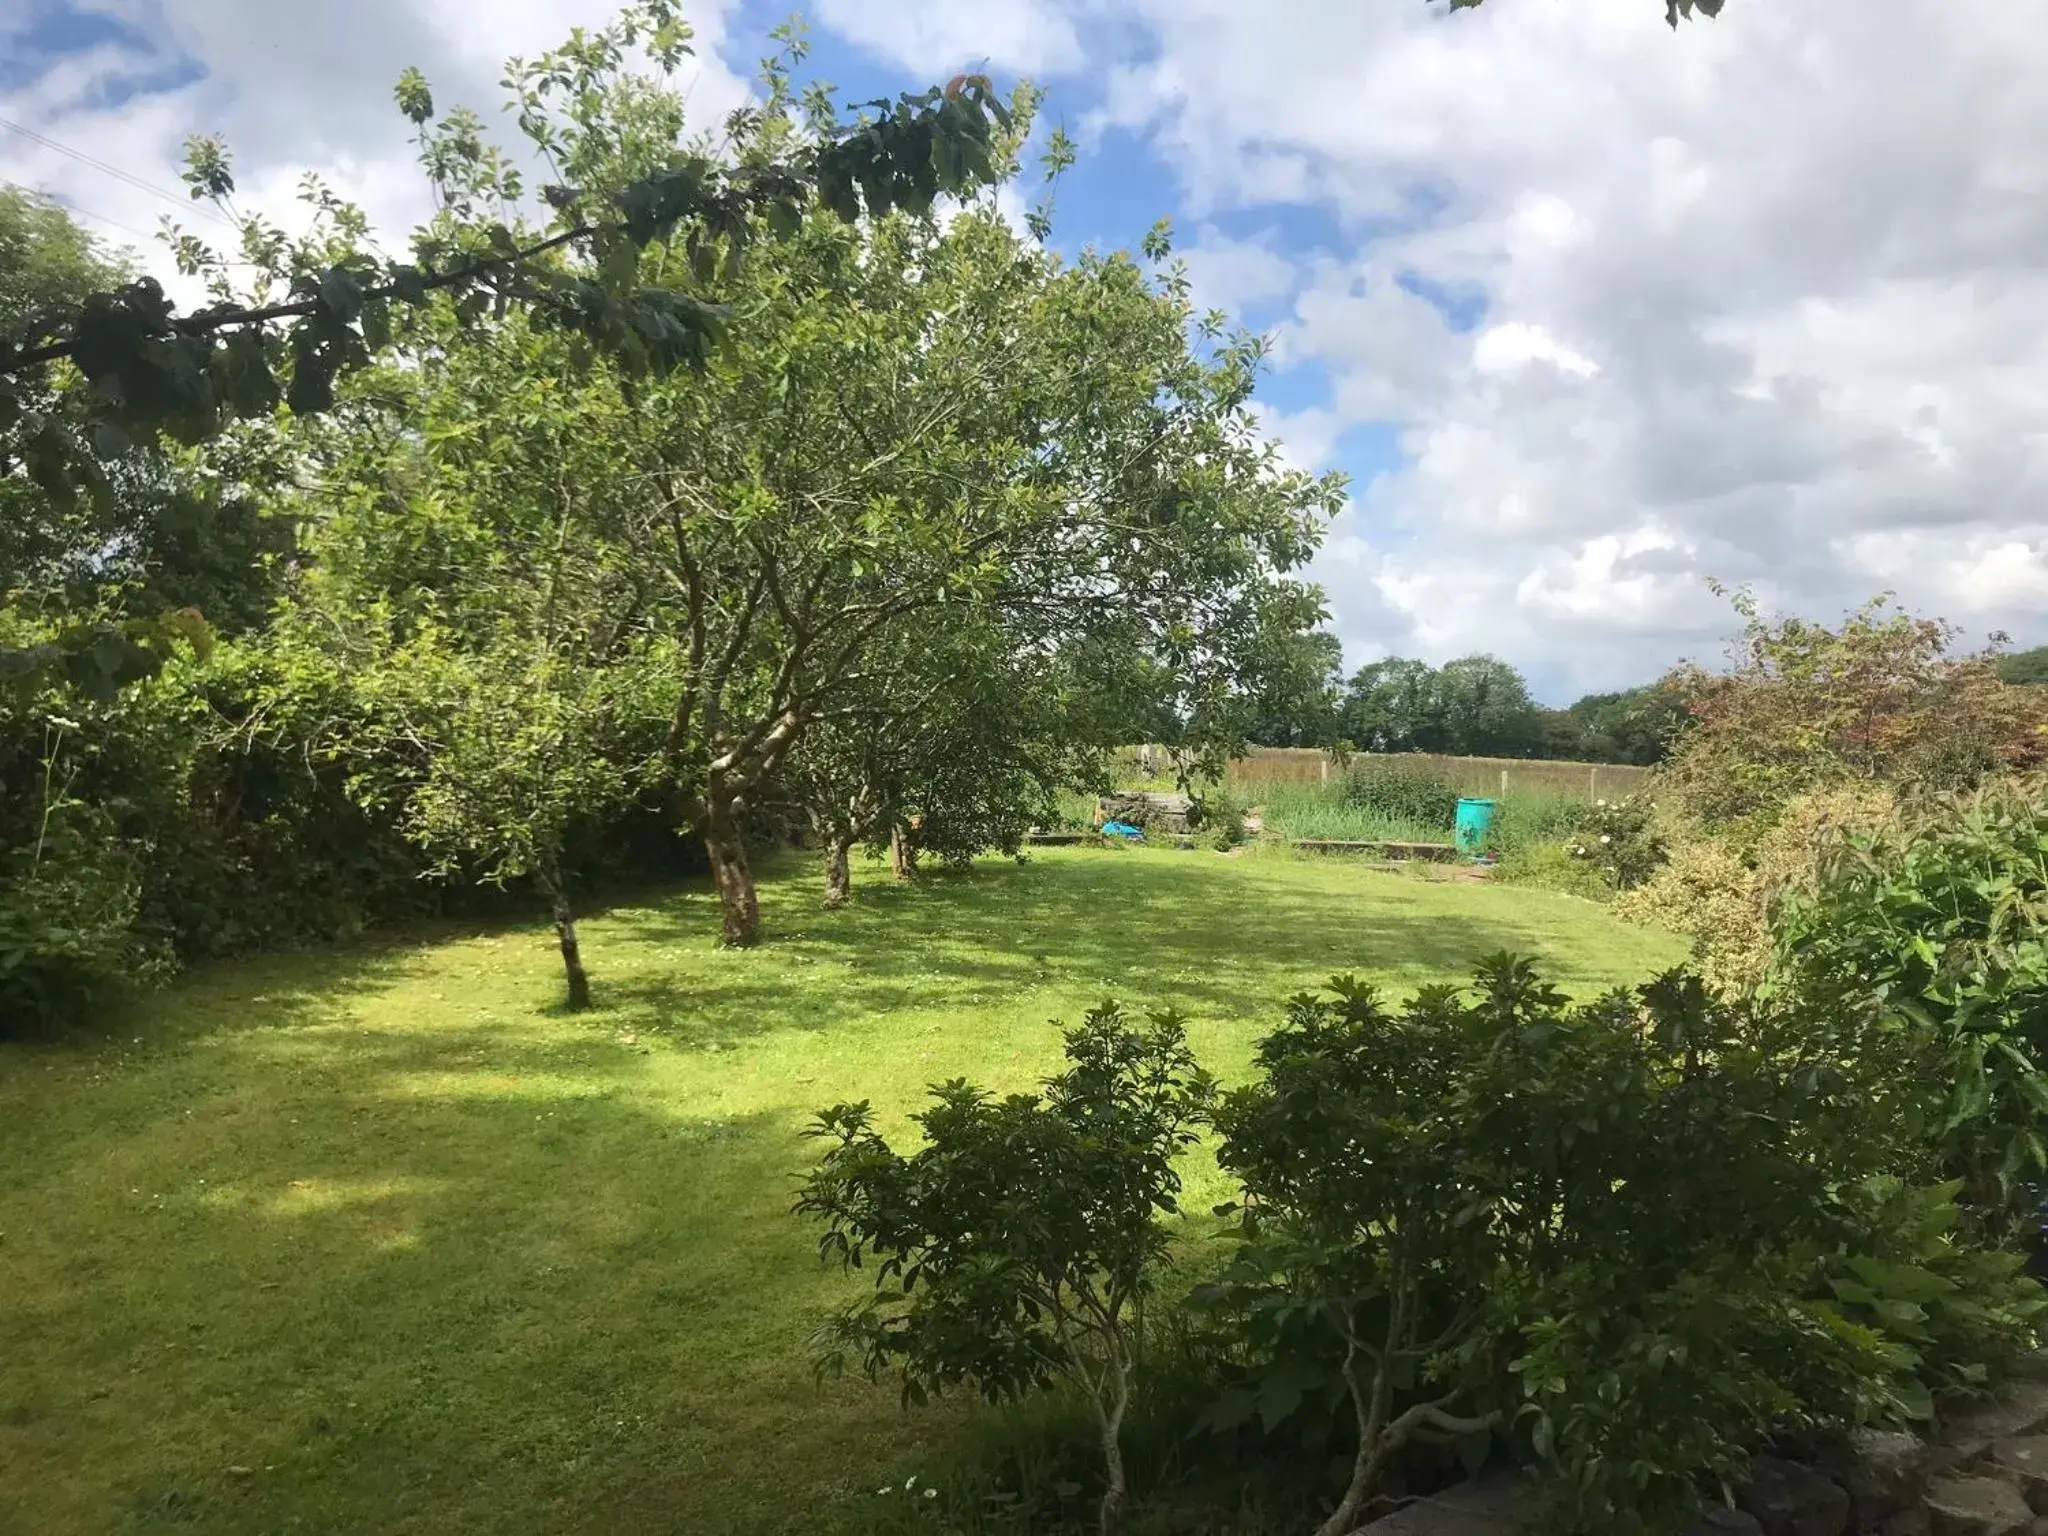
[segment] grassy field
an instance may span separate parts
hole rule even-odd
[[[1614,924],[1597,906],[1539,892],[1428,882],[1288,856],[1058,849],[894,889],[870,870],[851,910],[823,914],[809,869],[778,871],[762,891],[771,943],[749,954],[716,951],[714,902],[702,889],[614,905],[584,929],[602,1008],[561,1015],[552,953],[538,930],[448,932],[354,953],[262,959],[198,974],[87,1041],[0,1046],[0,1533],[124,1532],[831,1532],[883,1478],[942,1471],[976,1429],[968,1404],[903,1415],[891,1390],[813,1381],[805,1335],[852,1283],[817,1266],[812,1232],[787,1213],[809,1113],[831,1100],[872,1097],[898,1129],[929,1081],[959,1074],[1008,1088],[1030,1084],[1057,1059],[1055,1027],[1104,995],[1186,1008],[1204,1061],[1232,1081],[1284,995],[1341,967],[1408,989],[1506,946],[1535,955],[1579,991],[1639,978],[1678,957],[1677,942]],[[1190,1210],[1223,1193],[1212,1166],[1196,1170]]]

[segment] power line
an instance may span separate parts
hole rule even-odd
[[[92,220],[143,239],[156,239],[155,233],[140,230],[133,226],[87,209],[70,199],[57,194],[46,194],[74,215]]]
[[[233,221],[188,197],[183,197],[131,173],[13,121],[0,117],[0,128],[19,134],[35,143],[109,175],[138,190],[145,192],[233,229]]]

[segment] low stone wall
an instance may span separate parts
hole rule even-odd
[[[2048,1362],[2042,1362],[1982,1407],[1949,1418],[1931,1440],[1898,1431],[1857,1430],[1840,1446],[1798,1460],[1759,1455],[1731,1507],[1712,1509],[1697,1522],[1690,1536],[2048,1536]],[[1515,1476],[1503,1473],[1417,1502],[1362,1527],[1357,1536],[1511,1536],[1527,1508],[1527,1490]]]

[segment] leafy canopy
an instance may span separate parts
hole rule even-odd
[[[520,309],[616,358],[628,371],[655,374],[703,363],[722,334],[728,312],[694,292],[639,283],[639,252],[672,244],[689,254],[699,275],[737,264],[758,233],[787,233],[813,204],[847,221],[903,209],[928,212],[938,198],[989,184],[1009,111],[984,75],[960,75],[946,87],[876,103],[855,121],[785,138],[749,157],[726,158],[669,140],[658,163],[601,192],[567,178],[540,189],[549,217],[533,224],[511,161],[485,145],[474,114],[456,113],[436,127],[432,91],[417,70],[407,70],[395,90],[399,110],[418,127],[429,172],[440,180],[463,159],[470,194],[446,203],[405,260],[374,255],[362,219],[315,184],[308,194],[332,219],[328,239],[291,244],[259,219],[234,216],[232,159],[218,140],[194,140],[186,178],[194,196],[219,202],[238,225],[243,256],[271,278],[248,295],[231,291],[225,261],[192,236],[177,237],[181,266],[213,277],[213,302],[184,315],[151,277],[95,290],[58,309],[34,311],[0,332],[0,442],[53,498],[106,493],[106,459],[161,432],[185,444],[213,437],[233,418],[268,415],[281,403],[296,414],[320,413],[335,405],[337,378],[365,367],[391,339],[396,314],[444,294],[469,317]],[[544,108],[586,91],[637,49],[668,73],[690,52],[690,31],[672,0],[634,0],[609,27],[579,33],[566,47],[510,74],[522,130],[560,170],[602,171],[617,143],[552,131]],[[71,367],[84,384],[72,412],[44,410],[38,397],[54,363]]]
[[[1665,0],[1668,23],[1675,29],[1681,18],[1692,19],[1696,13],[1711,18],[1719,15],[1726,0]],[[1485,0],[1449,0],[1450,11],[1479,7]]]
[[[1957,629],[1941,621],[1914,617],[1885,596],[1875,598],[1834,627],[1797,618],[1768,619],[1746,592],[1732,597],[1745,626],[1723,672],[1688,663],[1673,672],[1666,684],[1686,699],[1691,723],[1679,738],[1664,773],[1664,795],[1707,823],[1754,815],[1769,818],[1794,795],[1849,782],[1959,788],[2001,768],[2028,766],[2042,754],[2048,706],[2036,691],[2001,682],[1992,653],[1956,654]]]

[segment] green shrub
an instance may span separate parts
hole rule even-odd
[[[1228,851],[1240,845],[1245,837],[1244,822],[1247,806],[1238,796],[1219,786],[1193,797],[1188,822],[1191,831],[1210,833],[1212,846],[1219,852]]]
[[[1907,1068],[1884,1089],[1900,1116],[1929,1139],[1946,1169],[1966,1181],[1967,1194],[1980,1208],[2034,1221],[2041,1201],[2035,1187],[2048,1178],[2048,820],[2048,783],[2038,779],[1996,785],[1968,797],[1932,801],[1889,830],[1838,833],[1826,842],[1819,874],[1807,887],[1788,890],[1777,905],[1768,986],[1816,1012],[1845,1015],[1863,1035],[1898,1042],[1909,1058]]]
[[[1219,1106],[1220,1160],[1248,1192],[1237,1260],[1202,1299],[1237,1320],[1266,1363],[1236,1390],[1242,1402],[1296,1401],[1332,1382],[1359,1424],[1350,1484],[1324,1535],[1346,1532],[1412,1439],[1453,1437],[1478,1454],[1504,1436],[1553,1469],[1558,1528],[1591,1533],[1678,1530],[1718,1479],[1739,1477],[1752,1447],[1777,1434],[1924,1414],[1933,1396],[2031,1343],[2040,1294],[2009,1257],[1901,1216],[1881,1179],[1917,1156],[1908,1136],[1867,1090],[1892,1061],[1803,1014],[1721,1002],[1684,974],[1580,1006],[1544,985],[1525,961],[1488,961],[1470,994],[1431,988],[1397,1011],[1348,978],[1289,1003],[1286,1025],[1258,1045],[1259,1078]],[[1935,1219],[1954,1191],[1915,1197]]]
[[[1566,844],[1555,842],[1539,842],[1505,851],[1492,873],[1496,883],[1547,889],[1593,901],[1608,902],[1614,894],[1599,871],[1586,861],[1572,857]]]
[[[1345,775],[1342,792],[1343,804],[1395,822],[1415,823],[1447,832],[1455,821],[1459,792],[1450,781],[1426,765],[1404,763],[1384,757],[1355,757]]]
[[[2008,1354],[2016,1340],[2039,1328],[2048,1299],[2026,1272],[2023,1253],[1986,1247],[1959,1237],[1961,1180],[1920,1187],[1888,1174],[1841,1185],[1828,1196],[1841,1224],[1836,1250],[1825,1262],[1824,1291],[1847,1321],[1887,1334],[1895,1343],[1895,1393],[1916,1419],[1931,1415],[1934,1397],[1979,1393],[1991,1379],[1989,1364]]]
[[[850,1352],[870,1376],[898,1373],[907,1403],[965,1382],[992,1400],[1013,1398],[1063,1382],[1084,1390],[1096,1412],[1106,1485],[1100,1508],[1101,1529],[1112,1529],[1126,1489],[1120,1436],[1137,1362],[1137,1319],[1166,1259],[1170,1240],[1160,1217],[1176,1213],[1180,1180],[1174,1164],[1206,1117],[1213,1086],[1192,1060],[1178,1016],[1159,1013],[1141,1030],[1108,1002],[1066,1035],[1067,1071],[1045,1083],[1043,1094],[995,1098],[957,1079],[934,1089],[935,1105],[917,1117],[925,1145],[904,1157],[877,1134],[866,1102],[827,1109],[813,1131],[828,1148],[800,1195],[796,1208],[828,1222],[820,1253],[854,1268],[875,1260],[876,1290],[821,1333],[826,1368],[839,1370]]]
[[[1893,814],[1892,792],[1880,785],[1849,784],[1792,798],[1771,817],[1713,827],[1660,811],[1655,835],[1665,844],[1666,858],[1645,883],[1620,894],[1613,905],[1617,916],[1687,934],[1693,941],[1693,965],[1710,984],[1724,991],[1745,992],[1760,983],[1771,958],[1773,941],[1768,922],[1773,901],[1812,880],[1817,849],[1839,830],[1880,826]]]
[[[1494,874],[1500,882],[1551,889],[1593,900],[1607,901],[1614,895],[1620,871],[1661,855],[1661,849],[1644,834],[1625,840],[1616,837],[1622,819],[1613,813],[1613,802],[1599,801],[1590,806],[1575,796],[1529,795],[1500,801],[1487,845],[1500,856]]]
[[[1768,821],[1792,798],[1856,782],[1936,789],[1962,788],[1999,769],[2039,764],[2048,741],[2048,694],[2000,681],[1994,655],[1953,653],[1960,631],[1946,622],[1914,618],[1884,596],[1867,603],[1835,629],[1795,618],[1766,619],[1749,593],[1739,593],[1733,603],[1745,626],[1728,671],[1718,675],[1683,665],[1667,681],[1685,697],[1691,722],[1661,772],[1663,796],[1708,826],[1759,816]]]
[[[0,1026],[41,1026],[74,1018],[133,974],[140,958],[130,930],[136,913],[138,883],[128,854],[89,807],[59,802],[34,843],[9,851],[0,863]]]
[[[1611,891],[1628,891],[1645,883],[1665,861],[1667,850],[1654,822],[1654,802],[1632,795],[1619,801],[1598,800],[1580,811],[1568,848],[1572,857],[1593,866]]]

